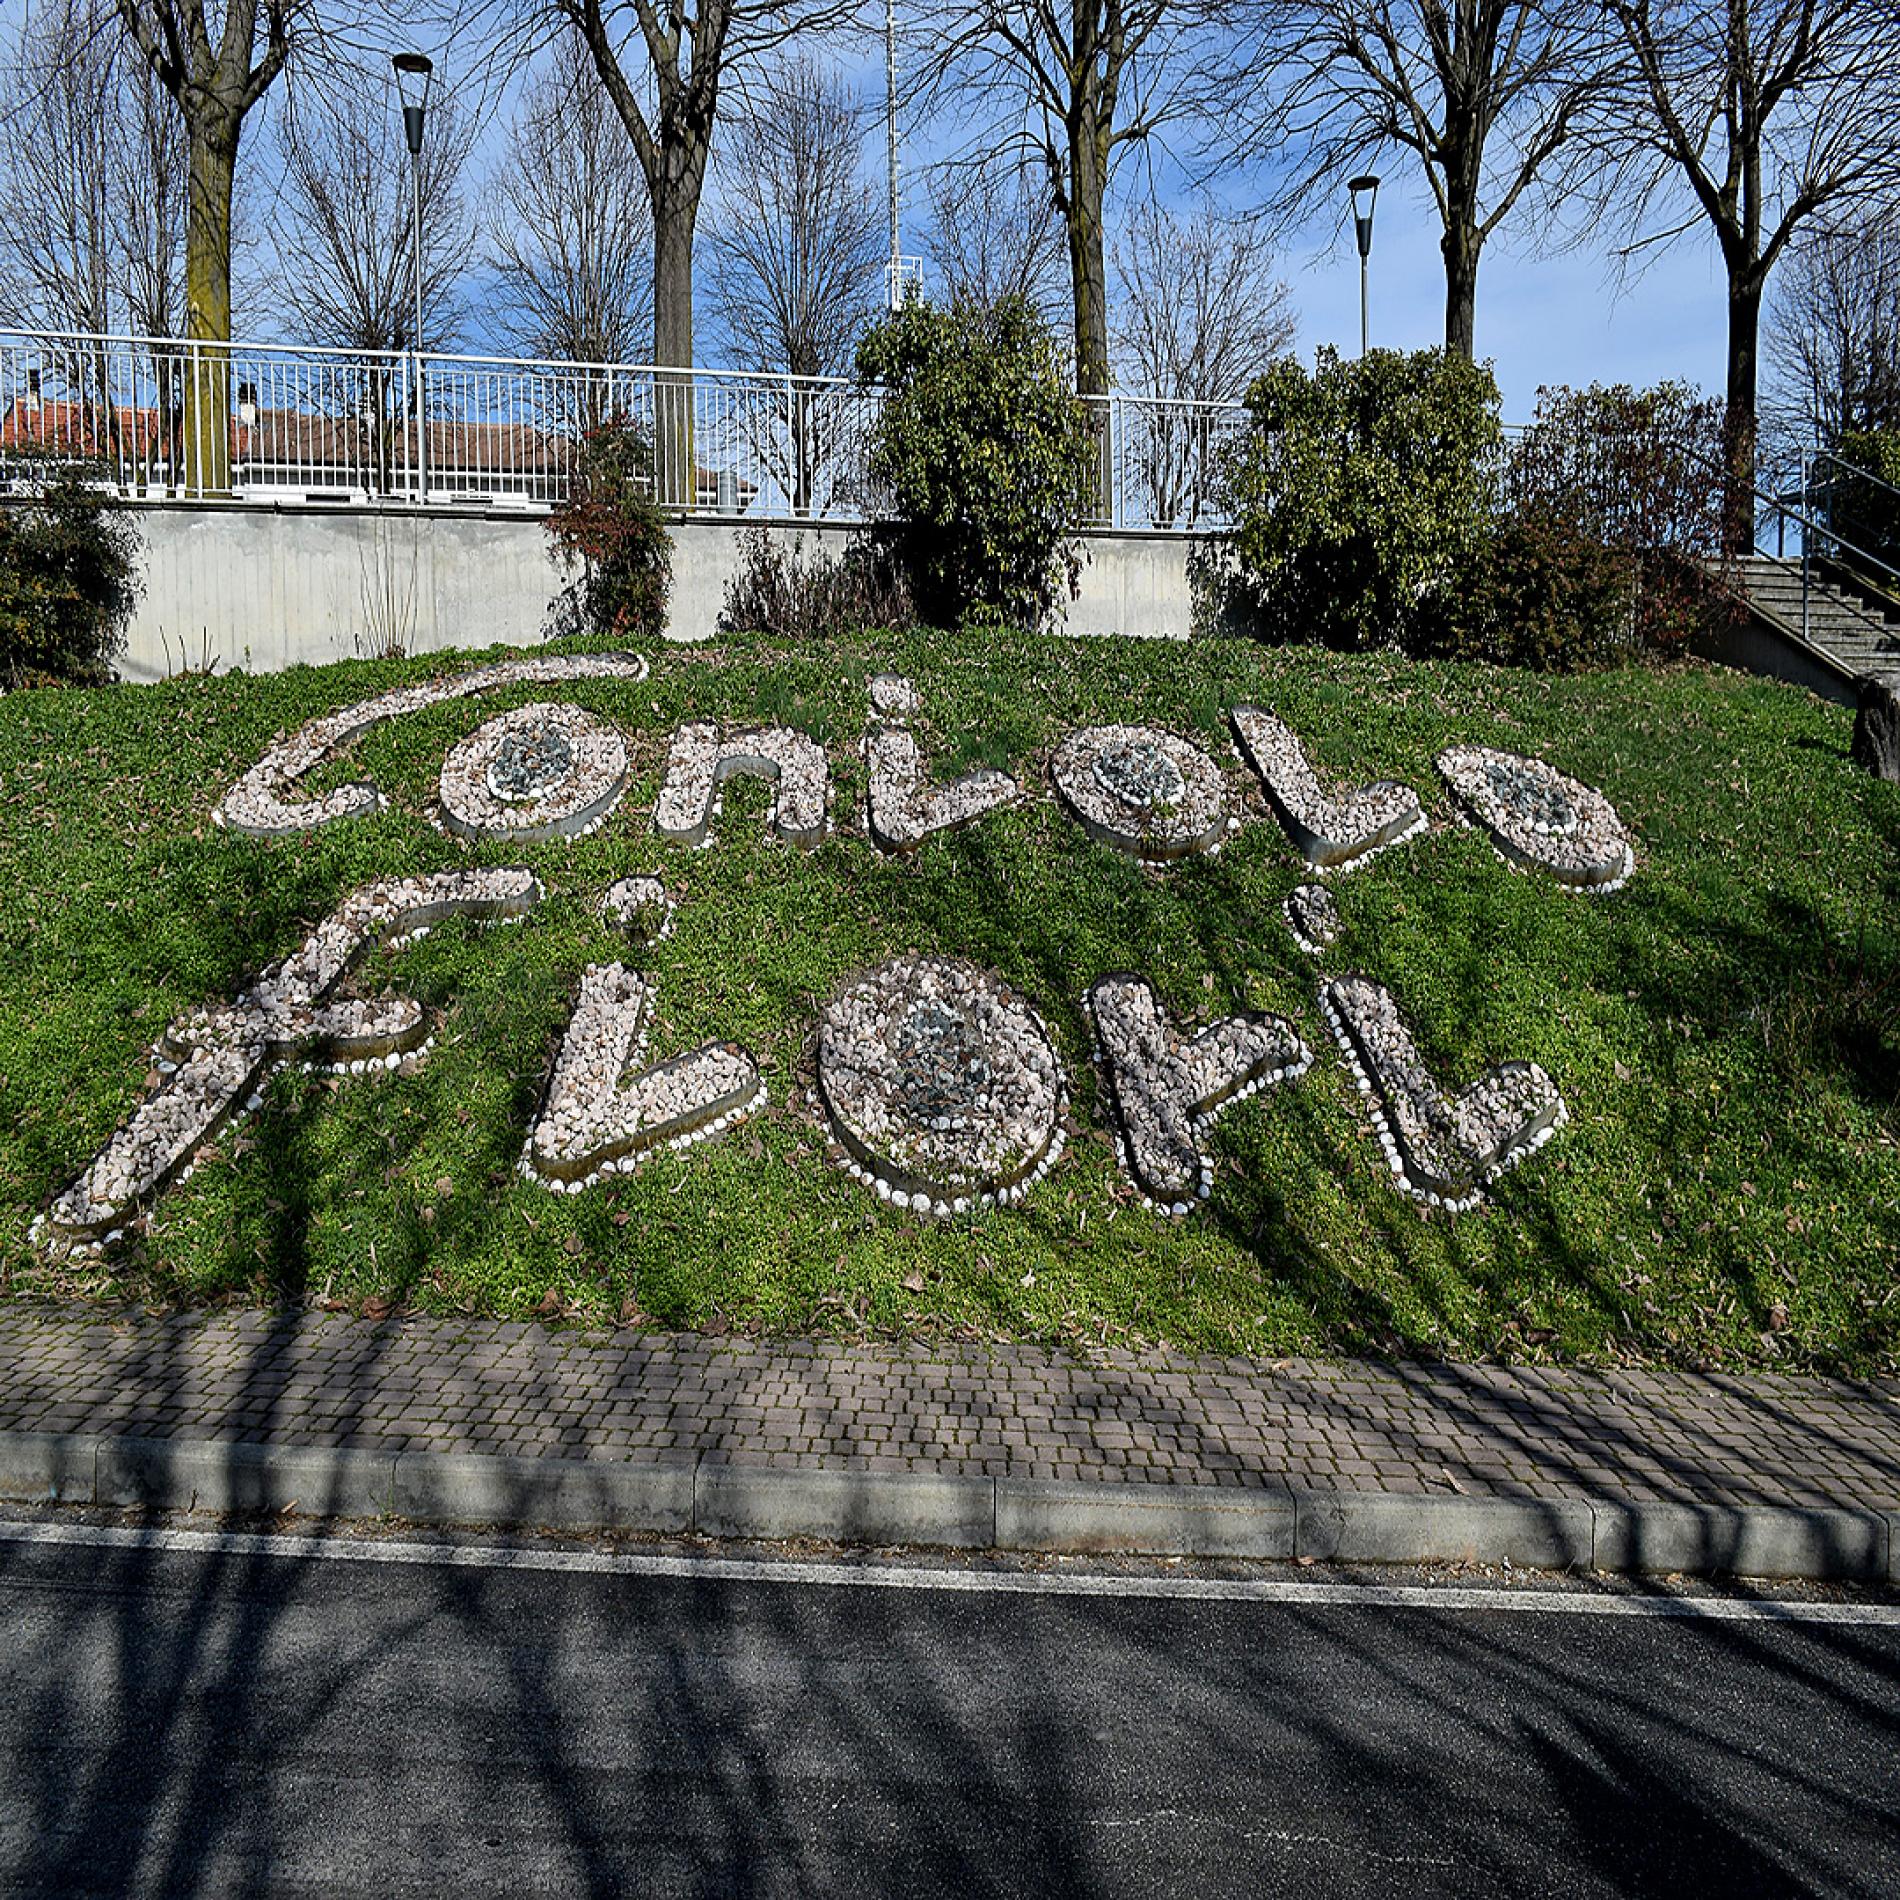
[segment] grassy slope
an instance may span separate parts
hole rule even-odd
[[[564,688],[629,731],[639,795],[593,840],[469,853],[423,819],[446,746],[525,691],[443,708],[371,734],[333,776],[372,775],[392,799],[384,815],[280,843],[224,835],[206,822],[216,798],[280,728],[431,670],[410,661],[112,691],[16,694],[0,711],[0,1287],[196,1302],[218,1297],[405,1301],[431,1310],[647,1315],[666,1326],[940,1330],[1245,1351],[1362,1350],[1891,1368],[1900,1360],[1900,1026],[1900,793],[1848,767],[1846,715],[1790,689],[1700,668],[1564,679],[1307,652],[920,636],[785,653],[758,641],[662,657],[648,686]],[[1311,1077],[1232,1111],[1218,1126],[1215,1198],[1187,1223],[1160,1223],[1126,1193],[1099,1116],[1078,992],[1108,968],[1145,969],[1177,1011],[1204,1018],[1246,1005],[1289,1012],[1319,1045],[1314,972],[1280,918],[1298,866],[1271,822],[1252,822],[1218,859],[1153,873],[1084,841],[1047,791],[1047,751],[1073,725],[1148,717],[1203,741],[1258,816],[1221,719],[1243,697],[1281,709],[1332,774],[1405,778],[1445,817],[1431,754],[1457,737],[1538,753],[1609,792],[1640,838],[1640,874],[1619,897],[1584,901],[1503,869],[1477,834],[1446,824],[1336,884],[1346,929],[1327,962],[1389,983],[1441,1077],[1455,1086],[1507,1055],[1541,1061],[1569,1098],[1573,1124],[1474,1215],[1429,1217],[1390,1186],[1353,1089],[1327,1044]],[[336,1084],[294,1072],[114,1259],[49,1269],[26,1246],[27,1220],[130,1108],[165,1020],[279,957],[361,880],[470,862],[532,862],[550,893],[525,929],[449,928],[364,972],[445,1012],[439,1044],[418,1077]],[[1025,1207],[938,1229],[892,1213],[828,1164],[808,1103],[815,1006],[849,973],[904,948],[954,951],[995,967],[1044,1011],[1070,1068],[1082,1138]],[[771,1110],[718,1142],[660,1157],[612,1187],[558,1200],[510,1172],[584,963],[619,953],[595,909],[612,877],[656,866],[686,895],[675,936],[646,956],[662,985],[656,1055],[714,1036],[737,1038],[763,1058]],[[830,744],[842,829],[811,857],[763,839],[764,786],[733,785],[712,851],[656,845],[646,819],[670,729],[687,715],[791,720]],[[882,665],[908,669],[924,689],[937,769],[1006,763],[1032,782],[1028,803],[893,864],[861,837],[863,680]]]

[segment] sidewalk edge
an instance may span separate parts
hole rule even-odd
[[[1051,1480],[756,1464],[688,1454],[629,1462],[314,1447],[121,1435],[0,1432],[0,1500],[185,1510],[268,1511],[314,1518],[384,1516],[421,1523],[932,1546],[1064,1554],[1143,1554],[1357,1563],[1456,1562],[1629,1573],[1900,1583],[1900,1513],[1838,1506],[1728,1505],[1701,1502],[1295,1490],[1274,1479],[1255,1486]]]

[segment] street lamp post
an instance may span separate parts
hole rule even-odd
[[[433,62],[428,56],[414,51],[395,54],[392,59],[402,103],[405,138],[411,158],[414,322],[412,337],[416,441],[415,470],[417,502],[426,501],[428,490],[426,423],[422,357],[423,339],[423,261],[421,215],[422,174],[421,165],[426,110],[432,84]]]
[[[1357,246],[1360,262],[1361,292],[1361,357],[1365,355],[1369,346],[1368,263],[1372,240],[1373,216],[1380,179],[1377,175],[1365,174],[1349,180],[1348,189],[1351,196]]]

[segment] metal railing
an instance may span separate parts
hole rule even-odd
[[[1845,538],[1832,525],[1832,484],[1816,485],[1814,471],[1817,461],[1832,464],[1856,479],[1890,490],[1890,485],[1823,449],[1802,453],[1798,486],[1790,490],[1752,489],[1757,511],[1757,556],[1772,560],[1791,575],[1798,571],[1801,588],[1801,636],[1811,639],[1817,561],[1828,560],[1864,576],[1877,592],[1891,596],[1900,593],[1900,567]],[[1891,632],[1886,616],[1837,590],[1832,610],[1856,621],[1866,633],[1884,641]],[[1775,544],[1772,556],[1766,546],[1771,523]],[[1787,552],[1791,531],[1798,548],[1793,556]]]
[[[704,368],[690,370],[439,353],[381,352],[0,329],[0,481],[29,479],[55,463],[89,460],[122,495],[143,500],[334,501],[378,505],[482,503],[547,508],[564,495],[582,435],[608,419],[632,420],[653,444],[657,494],[666,505],[733,516],[848,522],[875,519],[880,511],[866,459],[883,392],[846,381]],[[1206,531],[1229,525],[1221,474],[1226,450],[1246,426],[1243,407],[1118,393],[1086,400],[1101,453],[1100,501],[1091,525],[1170,532]]]

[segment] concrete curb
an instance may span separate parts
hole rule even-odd
[[[1508,1562],[1515,1567],[1900,1583],[1900,1513],[1844,1508],[1297,1490],[1275,1483],[1245,1486],[1052,1481],[734,1463],[688,1453],[640,1463],[319,1448],[220,1441],[0,1432],[0,1499],[225,1512],[269,1511],[313,1518],[388,1517],[427,1523],[647,1531],[660,1534],[1087,1554],[1116,1552],[1345,1563]]]

